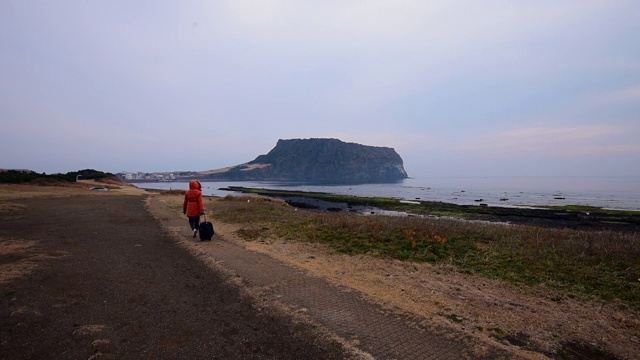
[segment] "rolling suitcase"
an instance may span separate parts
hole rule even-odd
[[[202,242],[203,241],[210,241],[214,234],[214,230],[213,225],[211,222],[207,222],[206,219],[206,215],[204,215],[204,221],[200,223],[198,233],[199,231],[199,236]]]

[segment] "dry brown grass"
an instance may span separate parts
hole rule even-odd
[[[32,260],[32,256],[37,253],[34,249],[36,241],[16,240],[0,238],[0,256],[9,256],[13,258],[21,258],[17,261],[7,262],[0,264],[0,284],[5,284],[13,280],[21,277],[33,271],[37,266],[36,262]]]
[[[146,193],[146,191],[129,184],[110,181],[103,182],[92,180],[81,180],[74,183],[67,183],[60,185],[45,185],[41,186],[37,185],[13,184],[0,184],[0,201],[18,198],[47,197],[64,197],[78,195],[92,195],[96,196],[115,195],[141,195]],[[110,189],[106,192],[94,191],[88,190],[95,186],[102,186]]]

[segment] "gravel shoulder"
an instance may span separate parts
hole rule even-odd
[[[197,260],[160,227],[146,208],[146,196],[105,193],[78,194],[63,196],[55,194],[10,198],[6,193],[0,194],[0,263],[2,296],[0,302],[0,359],[292,359],[315,358],[341,359],[353,357],[345,352],[341,344],[320,334],[308,324],[301,323],[268,308],[261,308],[239,288],[228,283],[228,276]]]

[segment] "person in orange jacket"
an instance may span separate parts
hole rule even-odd
[[[191,180],[189,184],[189,190],[186,190],[183,205],[183,214],[186,214],[189,220],[189,224],[192,230],[194,239],[196,236],[199,228],[200,220],[200,215],[204,215],[204,203],[201,188],[201,184],[196,180]]]

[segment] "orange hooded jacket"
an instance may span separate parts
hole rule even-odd
[[[190,189],[185,192],[185,196],[183,204],[183,211],[186,215],[190,217],[194,217],[199,216],[204,209],[204,204],[201,189],[201,184],[195,180],[191,180],[189,184]]]

